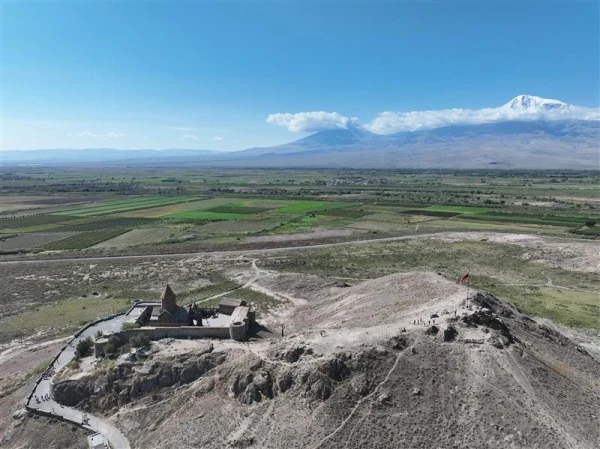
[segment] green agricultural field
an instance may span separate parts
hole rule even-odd
[[[197,229],[200,234],[239,234],[241,235],[250,233],[256,233],[274,228],[279,226],[282,224],[277,222],[264,220],[255,220],[251,221],[247,220],[237,220],[233,221],[229,221],[211,222],[203,225]]]
[[[168,198],[137,198],[128,200],[114,201],[109,201],[103,202],[96,206],[91,206],[72,209],[68,209],[57,212],[54,214],[64,214],[85,217],[92,216],[105,215],[133,211],[142,209],[146,209],[191,201],[194,198],[180,197],[172,197]]]
[[[272,209],[266,208],[245,206],[227,205],[228,204],[224,205],[205,210],[207,212],[220,213],[243,214],[258,214],[266,212]]]
[[[245,218],[246,214],[229,213],[225,213],[202,211],[192,211],[188,212],[183,212],[171,215],[167,218],[179,219],[202,220],[210,221],[229,220],[233,220]]]
[[[11,229],[31,227],[42,225],[53,224],[59,222],[63,222],[71,219],[74,217],[66,216],[60,216],[41,214],[43,215],[32,215],[6,219],[0,219],[0,229]]]
[[[407,215],[417,215],[433,217],[448,218],[452,218],[461,214],[457,212],[439,211],[424,209],[412,209],[408,210],[400,211],[399,213]]]
[[[115,214],[123,217],[138,218],[160,218],[182,212],[186,212],[200,210],[228,202],[228,199],[220,198],[197,200],[193,199],[187,202],[149,208]]]
[[[459,206],[437,205],[427,207],[427,210],[441,212],[453,212],[459,214],[476,214],[483,213],[491,211],[491,209],[483,207]]]
[[[354,219],[363,217],[372,213],[361,209],[333,209],[331,210],[318,211],[318,215],[323,215],[337,217]]]
[[[273,212],[278,213],[296,213],[294,214],[313,212],[333,209],[344,208],[353,206],[353,203],[343,202],[335,202],[313,201],[302,201],[277,209]]]
[[[84,232],[56,241],[44,245],[44,249],[49,250],[74,250],[87,248],[109,239],[113,238],[128,231],[128,229],[108,229],[104,229],[104,230]]]

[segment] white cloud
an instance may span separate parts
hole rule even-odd
[[[101,134],[97,134],[86,131],[85,131],[76,135],[77,137],[86,138],[98,139],[111,138],[119,138],[124,137],[127,135],[125,133],[117,132],[112,132]]]
[[[198,137],[192,134],[187,134],[180,137],[179,136],[179,140],[188,141],[194,140],[195,141],[199,139]]]
[[[565,107],[545,110],[544,109],[516,110],[505,105],[497,108],[488,108],[476,110],[464,109],[455,109],[400,112],[386,111],[377,115],[370,124],[364,126],[372,132],[380,134],[390,134],[403,131],[413,131],[453,125],[474,124],[479,124],[519,120],[600,120],[600,110],[567,105]]]
[[[284,127],[293,132],[315,132],[333,129],[346,129],[351,122],[355,120],[341,115],[336,112],[313,111],[315,112],[302,112],[294,114],[288,113],[282,113],[270,114],[266,120],[269,123]]]
[[[218,136],[214,136],[210,138],[209,139],[209,140],[216,141],[222,141],[223,139],[222,137]]]

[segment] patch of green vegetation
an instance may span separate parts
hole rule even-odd
[[[595,226],[593,227],[586,227],[578,229],[575,229],[571,231],[573,233],[588,236],[600,236],[600,226]]]
[[[457,214],[476,214],[488,212],[493,209],[481,207],[463,206],[436,205],[427,207],[427,210],[441,212],[454,212]]]
[[[517,306],[526,315],[548,318],[559,324],[567,326],[594,329],[600,332],[600,303],[598,294],[590,292],[562,289],[540,286],[522,286],[502,285],[490,278],[484,277],[478,279],[473,285],[486,290],[498,296],[509,300]]]
[[[62,228],[58,231],[69,231],[73,230],[78,231],[83,231],[100,230],[108,228],[130,228],[151,226],[162,220],[147,218],[112,217],[87,217],[69,221],[64,223]]]
[[[366,211],[362,209],[333,209],[331,210],[318,211],[318,215],[322,215],[345,218],[358,218],[363,217],[366,215],[370,215],[371,213],[370,211]]]
[[[207,209],[206,212],[220,213],[235,214],[257,214],[269,211],[272,208],[268,208],[245,206],[227,205],[219,206],[209,209]]]
[[[439,211],[423,209],[410,209],[408,210],[399,211],[400,214],[409,215],[417,215],[437,217],[447,218],[451,218],[461,214],[456,212]]]
[[[122,298],[108,298],[94,297],[90,298],[67,299],[50,305],[28,310],[22,313],[8,317],[2,320],[0,327],[0,342],[4,343],[13,339],[33,335],[39,332],[43,334],[45,338],[69,334],[94,319],[114,313],[126,311],[131,305],[130,301]]]
[[[131,229],[124,229],[120,228],[114,229],[108,229],[84,232],[63,239],[46,244],[43,248],[47,250],[70,250],[83,249],[94,245],[115,237],[129,231]]]
[[[240,285],[233,281],[218,273],[212,273],[208,275],[212,284],[178,294],[178,302],[182,304],[200,301],[228,291],[239,289]]]
[[[93,341],[91,337],[87,337],[83,339],[82,339],[77,343],[75,352],[76,356],[76,357],[81,358],[91,355],[93,348]]]
[[[350,207],[354,205],[352,203],[342,202],[311,201],[302,201],[277,209],[273,212],[278,213],[304,213],[343,208]]]
[[[183,212],[175,214],[168,216],[169,218],[180,219],[200,220],[211,221],[228,220],[237,219],[241,219],[245,218],[245,214],[229,213],[225,213],[202,211],[192,211],[188,212]]]
[[[29,227],[67,221],[75,218],[71,216],[58,216],[41,214],[43,215],[34,215],[5,219],[0,219],[0,228],[4,229],[8,229]]]
[[[253,290],[250,288],[242,288],[235,291],[235,292],[232,296],[246,301],[246,303],[253,306],[257,312],[257,316],[267,313],[270,310],[280,306],[280,305],[285,304],[285,301],[263,293]]]

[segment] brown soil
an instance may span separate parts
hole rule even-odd
[[[229,341],[213,342],[212,351],[206,352],[206,342],[157,342],[155,357],[141,367],[130,369],[119,367],[91,379],[74,381],[76,388],[90,387],[101,393],[87,400],[83,394],[80,406],[111,418],[125,433],[135,448],[173,448],[173,435],[177,435],[177,447],[336,448],[452,448],[595,448],[600,436],[600,364],[581,347],[551,327],[529,319],[512,306],[482,293],[473,298],[471,309],[464,308],[465,288],[433,273],[415,272],[388,276],[348,287],[315,276],[268,274],[251,287],[287,297],[289,303],[263,322],[272,328],[284,322],[288,331],[284,338],[252,341],[249,346]]]

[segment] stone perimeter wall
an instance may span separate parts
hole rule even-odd
[[[124,330],[110,335],[109,336],[115,335],[123,340],[127,340],[134,336],[143,335],[147,336],[151,340],[157,340],[165,338],[230,338],[229,327],[208,327],[186,326],[181,326],[177,327],[150,327]]]

